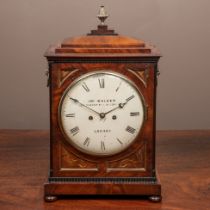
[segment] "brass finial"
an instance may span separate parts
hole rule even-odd
[[[99,14],[97,16],[101,22],[100,25],[104,25],[104,23],[108,16],[107,12],[105,10],[104,6],[100,6]]]

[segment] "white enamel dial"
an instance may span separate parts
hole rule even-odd
[[[78,79],[71,85],[68,87],[63,96],[59,106],[60,122],[62,129],[69,143],[81,151],[93,155],[114,155],[126,149],[133,143],[141,128],[144,120],[144,105],[141,95],[132,82],[120,74],[103,71],[84,75]]]

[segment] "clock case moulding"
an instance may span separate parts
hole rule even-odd
[[[97,29],[92,31],[86,35],[72,38],[68,38],[59,44],[55,45],[49,47],[45,54],[49,65],[48,80],[50,95],[50,171],[48,181],[44,186],[45,201],[52,201],[56,200],[58,196],[65,195],[142,195],[146,196],[153,201],[161,201],[161,186],[157,174],[155,166],[156,116],[156,95],[157,77],[159,72],[157,66],[160,55],[159,51],[152,45],[141,40],[119,35],[112,30],[108,29],[107,25],[99,25]],[[84,154],[73,147],[66,141],[59,124],[58,113],[58,107],[63,93],[70,84],[81,75],[103,70],[108,70],[119,73],[127,77],[134,82],[142,94],[145,100],[146,110],[146,116],[144,124],[135,142],[126,150],[116,155],[109,157],[95,157],[90,155]]]

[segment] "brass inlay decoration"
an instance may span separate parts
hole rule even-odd
[[[65,148],[61,147],[61,170],[64,171],[94,171],[98,171],[97,165],[96,163],[84,160],[83,160],[80,158],[79,158],[73,154],[67,151]]]
[[[148,68],[141,70],[143,69],[141,69],[137,71],[129,68],[128,71],[135,75],[143,84],[145,87],[146,89],[147,87],[147,86],[149,75],[149,70]]]
[[[73,74],[80,69],[74,69],[64,68],[66,69],[61,69],[63,70],[59,71],[59,79],[58,84],[59,82],[59,88],[69,76]]]
[[[125,158],[126,159],[117,160],[119,161],[108,162],[107,172],[114,171],[145,171],[146,165],[146,161],[145,163],[146,157],[146,144],[144,143],[140,149],[135,153],[130,156]]]

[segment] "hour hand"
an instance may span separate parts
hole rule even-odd
[[[102,118],[103,118],[102,116],[103,114],[105,118],[105,115],[109,114],[111,112],[115,111],[115,110],[123,108],[126,103],[119,103],[118,106],[110,110],[105,113],[101,113],[100,116]]]
[[[136,96],[132,95],[126,99],[124,103],[120,103],[119,106],[121,108],[122,108],[131,100]]]
[[[118,106],[112,109],[105,113],[101,113],[100,116],[102,118],[106,117],[104,116],[108,114],[109,114],[109,113],[114,111],[120,108],[120,109],[124,108],[125,105],[136,96],[132,95],[126,99],[124,103],[119,103]]]

